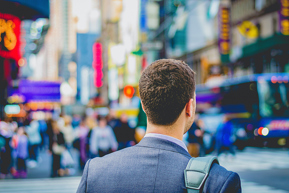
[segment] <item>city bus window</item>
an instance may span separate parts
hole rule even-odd
[[[273,116],[282,117],[289,116],[288,100],[289,90],[289,84],[287,83],[273,83],[270,81],[263,81],[258,83],[259,102],[260,108],[260,115],[263,117],[275,117]]]

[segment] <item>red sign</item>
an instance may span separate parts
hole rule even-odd
[[[133,87],[134,86],[128,85],[124,87],[124,95],[129,98],[132,98],[135,91]]]
[[[13,59],[17,61],[21,58],[20,49],[20,26],[21,22],[19,18],[13,15],[0,13],[0,56],[4,58],[11,59]]]
[[[98,42],[93,45],[93,61],[92,65],[94,69],[94,85],[98,88],[102,86],[103,84],[102,77],[103,79],[103,74],[102,70],[103,66],[102,55],[102,47],[101,43],[98,43]]]

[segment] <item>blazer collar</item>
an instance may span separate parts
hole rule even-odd
[[[168,150],[168,151],[172,151],[183,154],[187,156],[191,157],[189,153],[182,147],[177,144],[167,140],[153,137],[146,137],[142,139],[136,146],[148,147],[152,148]]]

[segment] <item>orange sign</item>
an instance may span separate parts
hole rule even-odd
[[[20,39],[19,41],[20,35],[20,26],[21,22],[19,18],[15,16],[8,14],[4,14],[0,13],[0,56],[5,58],[9,58],[13,59],[17,61],[21,58],[20,49]]]
[[[124,95],[129,98],[132,98],[135,91],[133,87],[134,86],[128,85],[124,87]]]

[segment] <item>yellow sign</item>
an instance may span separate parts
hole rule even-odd
[[[14,25],[13,21],[9,20],[7,22],[3,19],[0,19],[0,42],[2,41],[1,34],[4,33],[6,34],[3,39],[4,43],[4,46],[9,50],[11,50],[15,48],[17,42],[17,38],[13,30],[15,27],[15,23]]]
[[[248,21],[243,21],[245,22],[241,22],[243,23],[237,27],[239,32],[245,37],[250,38],[257,38],[258,36],[258,29],[252,22]]]
[[[219,48],[220,52],[222,55],[226,55],[229,54],[230,50],[230,9],[226,7],[222,7],[219,12],[219,25],[220,23],[219,30]]]
[[[289,35],[289,0],[281,0],[281,7],[279,13],[279,18],[280,32],[284,35]]]

